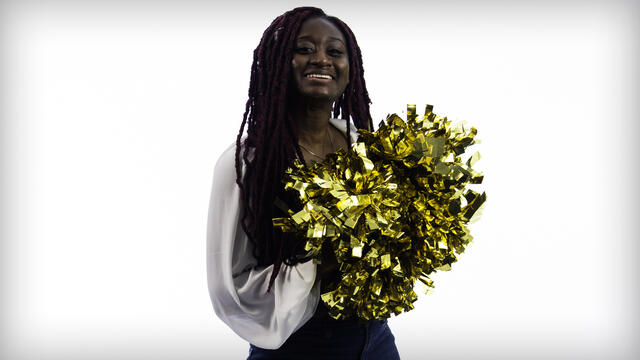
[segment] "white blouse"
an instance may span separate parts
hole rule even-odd
[[[313,315],[318,305],[320,294],[320,281],[316,277],[316,265],[309,261],[292,266],[282,265],[270,292],[266,292],[274,265],[258,267],[252,251],[254,246],[248,239],[240,223],[241,209],[242,204],[240,190],[236,183],[235,158],[235,143],[225,150],[218,160],[215,167],[208,216],[207,239],[207,275],[209,292],[215,313],[224,322],[238,335],[253,345],[267,349],[277,349],[287,340],[290,335],[306,323]],[[346,134],[346,120],[330,119],[332,124]],[[357,138],[355,127],[351,124],[353,142]]]

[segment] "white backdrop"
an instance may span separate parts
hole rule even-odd
[[[300,4],[293,1],[257,2],[139,1],[3,1],[1,14],[2,30],[2,320],[2,359],[242,359],[249,346],[215,317],[208,298],[205,269],[205,230],[212,171],[218,155],[235,139],[246,100],[252,53],[267,25],[279,14]],[[483,158],[477,165],[484,173],[488,199],[482,218],[472,228],[474,243],[450,272],[437,275],[435,293],[420,298],[414,311],[389,320],[403,359],[631,359],[640,356],[638,299],[637,152],[639,76],[639,3],[630,1],[487,1],[413,2],[398,0],[375,5],[350,1],[310,2],[350,24],[361,45],[375,123],[391,112],[401,112],[407,103],[434,104],[436,112],[478,127]]]

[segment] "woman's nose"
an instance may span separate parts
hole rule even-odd
[[[326,52],[320,50],[314,53],[311,58],[311,63],[319,65],[329,65],[329,59],[326,53]]]

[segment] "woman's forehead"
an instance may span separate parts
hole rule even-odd
[[[306,39],[325,38],[329,40],[336,40],[345,43],[345,38],[341,31],[329,20],[322,18],[312,18],[303,22],[298,33],[297,40]]]

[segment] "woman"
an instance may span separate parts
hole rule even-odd
[[[368,95],[363,75],[361,54],[353,34],[346,24],[316,8],[305,7],[294,9],[276,18],[266,30],[254,54],[247,105],[236,143],[222,154],[216,165],[209,213],[207,258],[209,289],[216,314],[235,332],[250,343],[250,359],[399,359],[393,336],[385,321],[335,320],[329,317],[323,303],[319,300],[322,285],[338,275],[335,258],[327,253],[321,265],[313,264],[303,249],[304,243],[273,229],[272,218],[283,215],[274,204],[280,200],[290,204],[293,199],[283,189],[281,179],[285,170],[296,158],[308,163],[323,160],[326,155],[340,148],[349,149],[349,144],[355,140],[355,129],[372,129]]]

